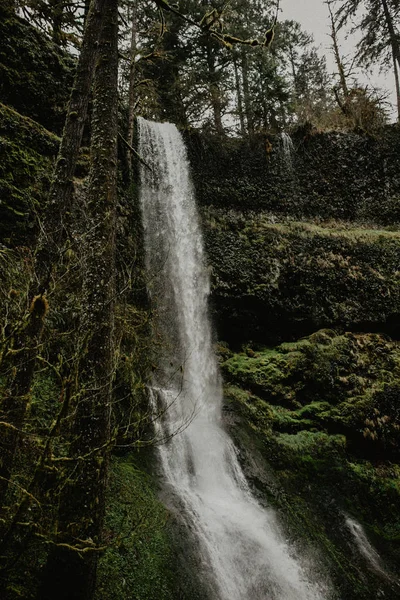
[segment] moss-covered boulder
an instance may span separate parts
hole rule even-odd
[[[152,480],[137,467],[131,456],[126,457],[114,457],[112,461],[105,531],[105,541],[108,547],[100,560],[97,584],[96,600],[108,600],[112,597],[116,600],[128,600],[132,598],[139,600],[172,600],[175,576],[173,569],[173,557],[167,529],[168,512],[157,498]]]
[[[256,352],[248,348],[247,353],[235,354],[223,362],[223,372],[228,381],[248,391],[249,397],[243,401],[257,412],[267,402],[267,425],[277,433],[292,434],[302,430],[313,431],[318,429],[328,433],[345,435],[347,447],[361,456],[390,459],[400,458],[399,450],[400,436],[400,345],[381,335],[346,333],[340,336],[331,330],[322,330],[298,342],[284,343],[274,349],[265,349]]]

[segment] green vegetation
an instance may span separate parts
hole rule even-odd
[[[41,32],[26,21],[15,16],[11,16],[4,6],[5,2],[1,0],[0,5],[0,101],[12,107],[22,114],[30,117],[55,132],[61,133],[64,121],[64,113],[72,80],[75,61],[70,54],[62,51]]]
[[[256,406],[266,419],[266,431],[272,430],[282,435],[294,434],[303,431],[345,435],[347,448],[356,449],[359,454],[369,457],[369,453],[379,453],[375,459],[386,459],[397,458],[400,432],[400,412],[398,408],[400,369],[400,345],[378,334],[336,334],[330,330],[322,330],[296,343],[285,343],[272,350],[242,353],[234,355],[223,362],[223,373],[229,382],[247,391],[237,397],[240,402],[256,415],[254,424],[259,428]]]
[[[400,501],[399,443],[400,439],[400,345],[379,334],[336,334],[331,330],[322,330],[297,342],[285,343],[273,349],[260,349],[255,351],[248,347],[241,353],[223,357],[222,367],[226,382],[225,395],[228,407],[241,417],[240,425],[234,421],[232,433],[240,446],[261,453],[265,460],[264,470],[273,469],[275,484],[264,484],[258,473],[248,473],[270,501],[287,515],[289,529],[302,539],[304,535],[318,546],[322,546],[332,562],[334,576],[346,598],[370,598],[371,591],[361,583],[357,574],[357,560],[348,562],[349,550],[343,539],[344,515],[350,514],[363,523],[370,538],[393,570],[400,557],[400,521],[397,507]],[[393,590],[388,583],[389,598],[395,598]]]
[[[212,291],[220,337],[234,343],[251,339],[263,343],[292,339],[324,327],[374,330],[378,328],[392,335],[397,334],[400,299],[400,249],[398,232],[333,222],[322,224],[296,222],[288,218],[277,222],[271,214],[228,211],[213,208],[204,212],[206,246],[212,267]]]
[[[10,107],[0,104],[0,148],[1,152],[0,171],[0,192],[1,196],[0,211],[0,234],[3,243],[14,245],[27,245],[33,240],[35,232],[35,215],[42,210],[45,201],[51,175],[52,163],[52,158],[56,155],[59,139],[31,119],[22,116]]]
[[[108,600],[112,597],[116,600],[155,600],[171,600],[175,598],[174,591],[175,575],[174,568],[174,558],[168,533],[168,512],[157,498],[153,483],[149,476],[138,468],[133,457],[128,455],[124,457],[114,457],[112,461],[106,509],[105,540],[109,546],[100,559],[96,596],[96,600]]]
[[[226,344],[220,347],[229,420],[250,482],[259,487],[261,500],[276,506],[298,548],[323,550],[342,599],[370,600],[384,590],[387,598],[393,599],[391,584],[370,573],[349,542],[343,523],[345,513],[357,518],[393,573],[400,558],[400,524],[398,512],[400,489],[400,344],[376,333],[342,333],[347,330],[384,331],[396,337],[400,330],[399,135],[396,127],[383,129],[373,137],[353,133],[321,132],[307,125],[293,132],[292,170],[282,158],[280,127],[294,111],[301,120],[308,111],[331,109],[323,81],[325,71],[311,44],[293,21],[282,25],[275,38],[281,53],[294,50],[294,66],[307,74],[292,100],[277,69],[278,54],[258,54],[248,47],[241,54],[229,53],[201,31],[195,43],[178,47],[187,34],[185,24],[168,14],[165,38],[153,24],[159,15],[155,4],[132,18],[146,39],[130,49],[134,57],[155,50],[150,63],[140,60],[129,84],[135,92],[130,99],[122,85],[119,123],[121,133],[137,107],[149,118],[169,114],[185,125],[197,196],[203,211],[206,244],[212,270],[212,295],[221,337],[237,348],[244,342],[243,352],[233,354]],[[85,334],[81,328],[90,293],[104,288],[104,274],[82,287],[93,245],[87,236],[96,229],[88,217],[86,188],[82,180],[90,170],[90,151],[82,146],[75,173],[75,198],[62,221],[67,235],[56,228],[57,257],[51,267],[49,309],[40,343],[34,345],[35,373],[24,397],[27,405],[0,520],[6,576],[0,583],[0,596],[12,600],[37,598],[49,551],[81,516],[77,510],[62,530],[58,508],[68,489],[75,485],[78,508],[91,479],[110,458],[110,472],[88,511],[94,513],[106,495],[106,520],[103,535],[75,535],[74,564],[100,544],[96,600],[166,600],[202,598],[190,531],[162,505],[153,479],[143,467],[151,452],[140,450],[151,437],[146,389],[152,368],[151,316],[146,292],[135,167],[119,147],[116,235],[111,237],[116,260],[110,369],[97,366],[108,378],[112,416],[106,443],[87,452],[72,449],[97,421],[89,410],[87,421],[75,419],[83,394],[105,386],[92,386],[81,371],[87,341],[97,329],[88,317]],[[62,43],[80,45],[80,30],[64,3],[30,3],[30,14],[52,31],[59,45],[12,13],[14,3],[0,1],[0,212],[1,422],[7,428],[7,396],[29,314],[38,226],[43,215],[76,60],[59,47]],[[222,119],[225,108],[242,97],[244,104],[238,113],[243,139],[226,138]],[[256,5],[240,35],[264,34]],[[214,113],[203,122],[206,135],[191,132],[188,123],[198,121],[211,104]],[[191,68],[195,63],[203,85],[199,97],[194,99]],[[232,9],[245,10],[249,2],[235,0],[223,18],[238,21]],[[95,458],[80,487],[76,473],[88,457]],[[238,80],[226,78],[222,66],[229,63]],[[87,120],[82,143],[87,144],[93,133]],[[278,97],[283,113],[270,112]],[[263,83],[271,82],[268,107]],[[97,216],[99,195],[94,193],[93,214]],[[181,53],[178,63],[170,51],[176,47]],[[53,19],[61,6],[62,24]],[[111,307],[111,302],[99,300],[98,307]],[[329,327],[297,341],[298,336]],[[202,18],[191,1],[194,18]],[[72,121],[81,116],[73,110]]]

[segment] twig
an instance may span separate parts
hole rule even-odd
[[[142,164],[148,169],[152,172],[153,172],[153,170],[148,163],[146,163],[142,157],[139,154],[129,143],[119,132],[118,134],[119,136],[123,142],[127,147],[136,157],[139,161]]]

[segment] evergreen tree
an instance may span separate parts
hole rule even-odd
[[[75,406],[69,457],[72,466],[61,497],[55,539],[49,557],[41,594],[43,600],[63,599],[90,600],[94,592],[98,554],[101,545],[110,440],[111,399],[115,352],[114,335],[114,311],[116,294],[115,279],[115,240],[117,188],[118,27],[118,0],[107,0],[104,11],[104,23],[101,33],[94,85],[92,127],[91,158],[86,207],[89,227],[86,237],[85,269],[80,337],[83,343],[79,368],[77,402]]]
[[[378,62],[381,68],[385,70],[392,68],[394,73],[397,104],[398,119],[400,122],[400,81],[399,77],[400,67],[400,3],[396,0],[340,0],[337,4],[338,23],[341,28],[350,22],[356,24],[352,26],[352,31],[359,31],[362,37],[358,45],[358,56],[360,64],[370,67]]]

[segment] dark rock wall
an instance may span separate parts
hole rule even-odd
[[[323,327],[334,327],[340,330],[382,331],[398,338],[400,321],[400,239],[397,231],[400,220],[400,129],[395,126],[385,128],[377,138],[351,133],[318,133],[299,131],[294,135],[291,163],[284,159],[282,137],[272,138],[272,151],[268,155],[265,137],[256,138],[251,145],[238,140],[223,141],[187,133],[189,153],[196,192],[203,217],[206,246],[212,270],[212,307],[220,338],[239,344],[249,340],[267,343],[297,338]]]
[[[288,168],[283,156],[282,140],[279,136],[271,137],[272,151],[268,152],[267,139],[263,136],[255,138],[250,144],[239,140],[222,140],[195,134],[187,134],[189,154],[199,205],[224,207],[242,211],[255,210],[269,211],[294,218],[342,219],[389,225],[400,221],[400,129],[395,125],[386,128],[375,138],[364,135],[333,132],[323,133],[299,131],[293,135],[292,169]]]
[[[59,139],[54,135],[32,120],[21,115],[11,108],[0,104],[0,242],[11,246],[22,245],[29,245],[33,242],[37,225],[35,217],[41,210],[46,199],[53,167],[53,160],[58,148]]]
[[[395,337],[399,336],[400,314],[400,237],[398,233],[367,229],[325,228],[314,224],[298,223],[271,223],[260,215],[235,219],[221,211],[219,219],[209,213],[205,219],[205,239],[212,270],[212,306],[221,338],[235,344],[250,340],[266,343],[292,339],[327,326],[343,330],[383,331]]]

